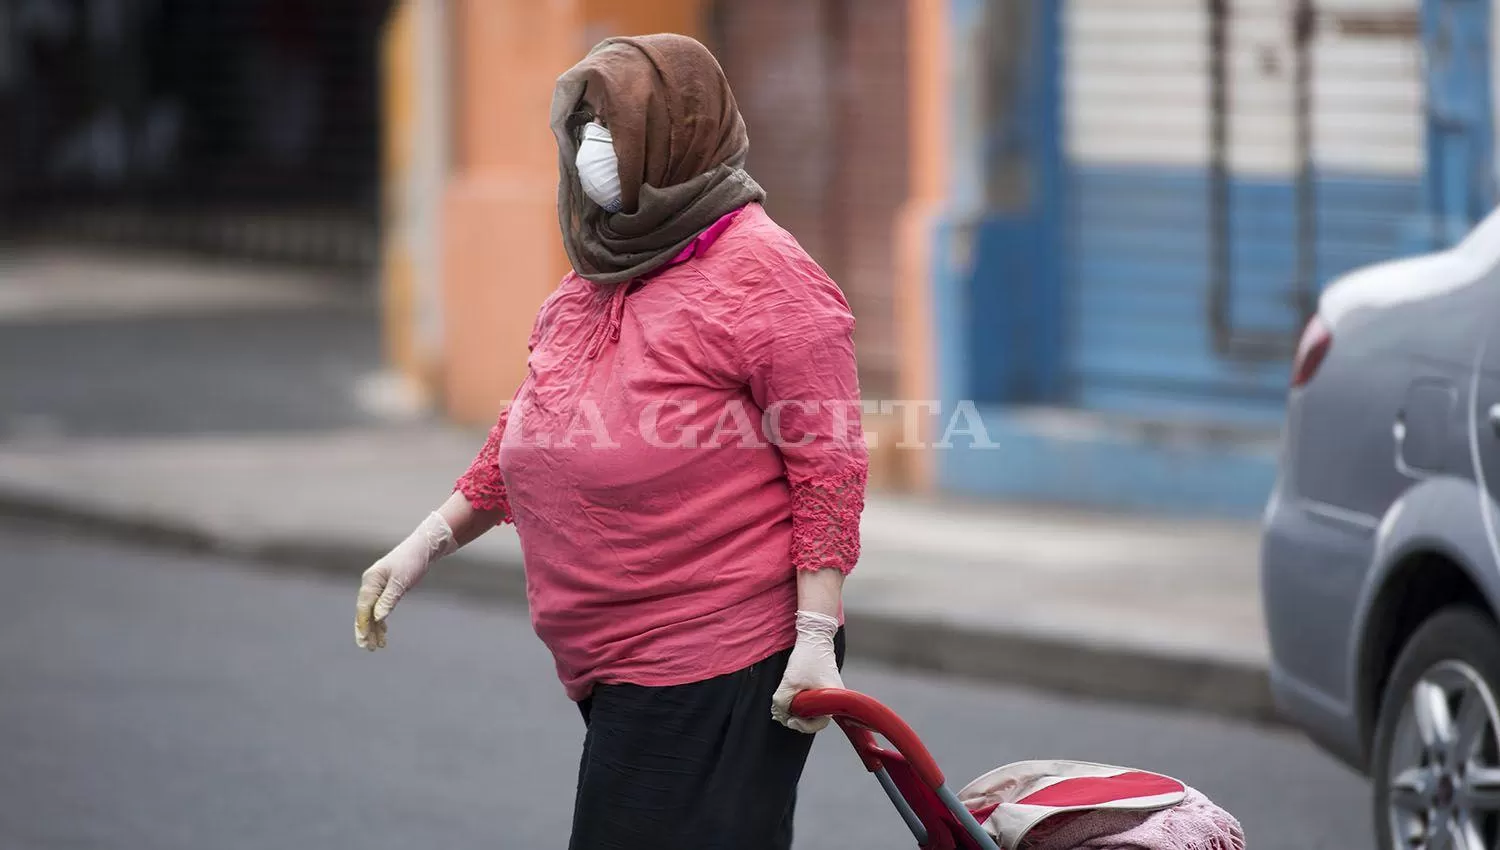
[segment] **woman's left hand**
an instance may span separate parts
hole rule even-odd
[[[826,728],[830,718],[800,718],[791,716],[790,708],[793,698],[803,690],[826,689],[842,689],[843,685],[837,662],[835,639],[839,626],[838,620],[830,616],[808,611],[798,611],[796,615],[797,637],[782,680],[773,697],[772,716],[778,722],[796,731],[811,734]]]

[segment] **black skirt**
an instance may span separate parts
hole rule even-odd
[[[791,847],[796,789],[814,737],[790,730],[771,719],[771,698],[781,679],[790,654],[789,649],[742,670],[702,682],[670,687],[601,684],[580,706],[587,726],[569,850],[786,850]],[[840,667],[845,653],[842,628],[834,639]]]

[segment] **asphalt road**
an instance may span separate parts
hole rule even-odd
[[[559,848],[565,846],[581,728],[522,612],[474,605],[417,589],[393,616],[388,650],[370,655],[354,648],[351,631],[355,576],[340,584],[255,566],[70,538],[40,527],[0,526],[0,849],[117,848],[124,850],[264,850],[268,848]],[[1195,716],[1072,700],[894,672],[857,662],[857,633],[845,681],[892,704],[924,737],[952,779],[960,782],[1004,762],[1035,756],[1075,757],[1165,771],[1197,786],[1241,818],[1254,850],[1370,847],[1366,785],[1293,734]],[[821,736],[802,788],[799,848],[910,848],[901,823],[839,737]]]

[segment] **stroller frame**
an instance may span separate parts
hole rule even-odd
[[[951,790],[940,767],[913,729],[890,708],[865,694],[843,689],[806,690],[794,697],[790,713],[801,718],[831,717],[849,740],[866,769],[874,775],[923,850],[1003,850]],[[878,738],[884,738],[891,747],[882,746]]]

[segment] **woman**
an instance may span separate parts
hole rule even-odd
[[[745,127],[721,68],[704,46],[681,35],[607,39],[558,81],[550,118],[560,151],[559,214],[566,249],[574,270],[540,309],[530,341],[529,373],[453,495],[399,546],[365,573],[358,600],[356,639],[366,649],[384,646],[387,614],[432,563],[501,522],[514,522],[524,553],[532,619],[586,725],[571,848],[789,847],[796,785],[814,733],[828,723],[788,717],[789,702],[799,690],[841,686],[843,580],[857,560],[868,457],[860,424],[852,316],[836,285],[760,207],[764,193],[743,169],[748,145]]]

